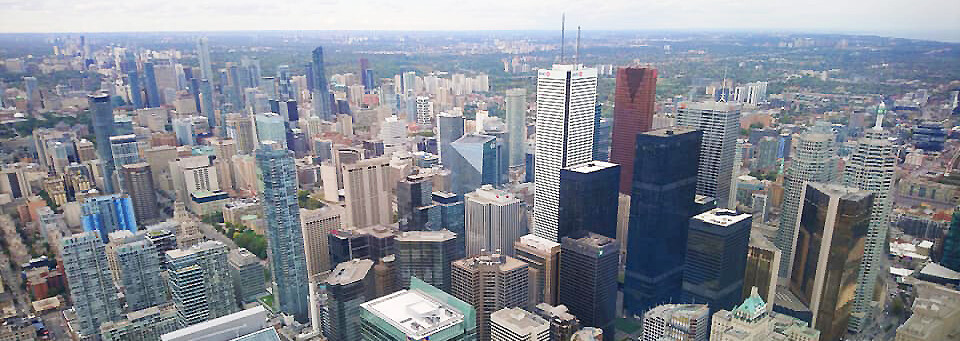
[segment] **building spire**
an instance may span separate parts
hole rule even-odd
[[[877,109],[877,113],[876,122],[874,128],[876,130],[882,130],[882,123],[886,112],[886,108],[885,104],[881,99],[881,101]]]
[[[564,37],[565,31],[565,13],[562,13],[561,30],[561,34],[560,55],[560,64],[564,64],[564,51],[565,35]]]
[[[580,35],[581,31],[580,26],[578,26],[577,31],[576,49],[575,52],[575,63],[581,63],[580,58]]]

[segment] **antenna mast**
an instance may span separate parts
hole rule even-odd
[[[580,58],[580,39],[581,33],[580,26],[578,26],[577,31],[576,51],[575,60],[576,63],[581,63]]]
[[[564,35],[565,31],[565,13],[562,13],[561,34],[560,56],[560,64],[564,64],[564,45],[565,39]]]

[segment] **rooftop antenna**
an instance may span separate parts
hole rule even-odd
[[[580,26],[578,26],[577,31],[576,51],[575,57],[575,61],[576,63],[580,63],[580,35],[581,29],[580,31]]]
[[[562,13],[561,33],[560,58],[560,64],[563,64],[564,60],[564,43],[565,39],[564,35],[565,31],[565,13]]]
[[[727,89],[726,87],[727,71],[727,67],[724,67],[723,77],[721,82],[720,89],[721,93],[720,95],[719,102],[727,102],[727,97],[730,95],[728,89],[726,94],[723,92]]]

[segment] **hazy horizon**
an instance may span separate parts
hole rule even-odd
[[[282,6],[255,0],[213,0],[200,3],[177,1],[159,3],[143,0],[120,2],[97,0],[78,2],[63,0],[44,0],[33,2],[18,0],[0,0],[0,33],[86,33],[284,31],[538,31],[559,30],[561,13],[566,13],[568,31],[582,25],[586,31],[724,31],[866,35],[960,43],[960,1],[918,0],[908,2],[891,0],[868,1],[860,0],[843,1],[812,0],[786,3],[754,0],[657,0],[638,2],[616,0],[600,3],[587,3],[570,0],[553,1],[547,6],[540,2],[494,0],[483,2],[464,2],[451,6],[449,1],[431,0],[411,0],[404,2],[380,0],[354,2],[339,0],[306,1],[298,0],[285,1]]]

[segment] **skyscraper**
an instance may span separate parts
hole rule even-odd
[[[258,175],[262,182],[261,202],[263,203],[265,215],[267,240],[270,251],[271,270],[275,284],[274,295],[278,303],[279,311],[294,316],[298,321],[307,322],[309,314],[308,306],[307,267],[304,247],[304,238],[302,233],[298,200],[296,195],[297,185],[297,174],[292,153],[275,145],[263,144],[256,152]]]
[[[757,290],[759,296],[767,302],[774,302],[779,274],[778,268],[780,264],[781,252],[769,239],[758,231],[751,231],[750,240],[747,253],[747,263],[744,278],[744,283],[741,296],[745,299],[750,297],[752,290]],[[768,306],[772,309],[773,303]]]
[[[121,316],[120,305],[117,299],[117,292],[111,277],[103,242],[98,234],[89,231],[63,238],[60,243],[60,250],[63,260],[64,271],[67,281],[78,323],[77,332],[84,336],[94,336],[98,334],[100,325],[107,322],[119,320]]]
[[[417,96],[416,99],[416,122],[419,126],[426,127],[432,127],[434,123],[434,114],[433,101],[431,101],[429,97],[423,96]]]
[[[115,188],[112,180],[115,168],[109,137],[116,135],[115,130],[113,111],[112,105],[110,101],[110,96],[106,93],[101,92],[96,94],[90,95],[88,99],[93,129],[96,140],[97,154],[100,160],[100,165],[104,181],[104,187],[103,189],[105,193],[115,193]]]
[[[643,333],[640,340],[647,341],[675,340],[706,341],[709,336],[708,331],[710,315],[707,305],[701,304],[665,304],[654,307],[643,314]]]
[[[312,69],[314,76],[314,82],[313,103],[314,115],[328,121],[334,121],[334,116],[330,96],[327,77],[326,78],[322,47],[316,47],[312,53],[312,60],[313,62]]]
[[[795,138],[796,152],[784,175],[784,188],[780,218],[780,222],[776,237],[775,244],[782,252],[779,274],[780,278],[788,278],[792,272],[793,260],[793,252],[796,242],[800,217],[799,208],[803,200],[802,193],[807,182],[824,182],[827,178],[827,169],[826,165],[833,153],[831,147],[834,139],[832,135],[815,131],[808,131]]]
[[[212,81],[214,79],[214,75],[211,67],[212,61],[210,56],[209,43],[207,37],[200,37],[197,42],[197,51],[201,75],[200,80]]]
[[[455,258],[463,258],[466,254],[466,239],[465,216],[465,206],[463,200],[454,193],[438,191],[434,191],[432,195],[434,203],[439,209],[439,227],[449,230],[457,235],[457,244],[458,256]]]
[[[323,332],[329,341],[337,341],[360,340],[360,316],[362,303],[375,298],[374,293],[374,280],[373,261],[368,259],[355,259],[338,264],[335,268],[323,282],[322,289],[326,295],[327,299],[323,307],[326,320]]]
[[[491,314],[491,341],[550,341],[550,325],[548,321],[535,314],[518,307],[503,308]]]
[[[212,83],[212,78],[207,79],[203,79],[199,81],[199,90],[200,96],[201,112],[207,119],[207,123],[211,130],[216,126],[216,111],[214,103],[214,95]]]
[[[578,317],[585,326],[595,326],[604,330],[604,340],[610,341],[614,339],[614,323],[616,319],[617,283],[616,279],[619,268],[619,244],[615,239],[592,233],[581,232],[581,234],[564,237],[561,243],[558,291],[558,302],[568,307],[571,313]]]
[[[232,279],[228,267],[228,250],[225,244],[218,241],[204,241],[188,249],[179,249],[167,251],[165,255],[168,266],[168,285],[171,291],[171,297],[177,309],[178,320],[182,328],[188,326],[231,314],[238,310]]]
[[[150,240],[141,239],[119,245],[115,250],[120,272],[120,280],[127,305],[128,311],[133,312],[161,304],[167,302],[166,293],[163,289],[164,284],[161,278],[161,260],[158,256],[156,247]]]
[[[624,286],[624,307],[628,314],[640,316],[647,310],[661,304],[679,301],[682,283],[682,275],[688,232],[689,218],[698,213],[695,201],[697,172],[702,132],[686,127],[672,127],[643,133],[637,135],[632,194],[630,198],[626,266]]]
[[[954,209],[952,216],[952,219],[943,241],[942,257],[940,261],[942,265],[955,271],[960,271],[960,207]]]
[[[528,232],[528,228],[525,222],[523,205],[517,196],[505,191],[494,189],[491,185],[487,185],[465,195],[466,209],[466,246],[467,256],[475,256],[481,254],[483,250],[509,255],[513,255],[513,243]]]
[[[529,272],[527,264],[514,258],[498,254],[487,254],[458,260],[452,264],[452,286],[451,291],[453,296],[476,308],[477,339],[481,341],[490,340],[490,315],[496,311],[506,307],[523,307],[528,305]]]
[[[131,198],[124,194],[109,195],[90,197],[86,198],[81,206],[81,216],[83,227],[85,232],[92,231],[98,232],[103,242],[108,241],[108,237],[109,233],[120,230],[125,230],[133,232],[137,231],[136,217]]]
[[[593,153],[594,122],[597,81],[597,70],[579,65],[554,65],[552,70],[542,69],[538,71],[536,132],[537,136],[535,159],[535,194],[537,201],[535,208],[535,235],[551,240],[558,241],[559,215],[560,169],[590,161]]]
[[[130,96],[130,101],[136,109],[140,109],[145,107],[143,97],[143,91],[141,87],[141,81],[138,73],[136,69],[127,71],[127,84],[129,88]]]
[[[468,304],[416,278],[411,278],[410,290],[402,290],[361,304],[360,341],[392,341],[396,340],[437,341],[465,341],[476,340],[476,310]]]
[[[897,161],[897,155],[887,133],[882,127],[883,115],[879,113],[876,126],[864,132],[864,136],[857,141],[856,147],[845,166],[843,174],[843,182],[845,186],[873,192],[874,198],[870,226],[866,240],[865,252],[858,277],[858,286],[850,322],[850,331],[861,332],[870,317],[871,306],[876,290],[876,280],[886,273],[881,262],[885,255],[884,251],[887,241],[888,222],[892,206],[892,189]]]
[[[438,115],[438,125],[439,135],[438,140],[439,148],[439,154],[441,162],[444,166],[451,167],[453,160],[453,153],[451,144],[461,138],[464,134],[464,125],[465,121],[462,115],[454,113],[442,113]]]
[[[619,188],[620,193],[631,195],[633,180],[633,165],[636,149],[636,134],[648,131],[652,128],[653,116],[655,112],[655,103],[657,70],[652,68],[643,68],[627,67],[617,69],[614,99],[614,115],[612,139],[610,157],[611,162],[621,165],[622,171],[620,175]]]
[[[226,135],[236,141],[237,151],[238,153],[243,154],[251,153],[256,147],[256,131],[253,123],[250,117],[242,114],[232,113],[227,115],[226,121],[227,131]]]
[[[836,185],[808,182],[802,193],[803,202],[799,210],[800,217],[796,252],[790,278],[790,290],[809,308],[813,315],[811,325],[821,332],[822,340],[837,340],[846,334],[855,298],[858,276],[864,255],[874,197],[874,193]]]
[[[703,131],[697,184],[697,194],[716,198],[718,207],[729,207],[730,201],[730,192],[736,148],[736,141],[739,134],[740,106],[720,102],[695,102],[693,103],[681,103],[677,111],[677,125],[690,127]]]
[[[144,74],[144,82],[146,90],[148,107],[160,107],[163,103],[158,88],[157,79],[155,74],[154,65],[152,62],[143,62]]]
[[[408,176],[397,183],[396,193],[397,197],[398,219],[400,231],[423,230],[433,230],[433,224],[439,224],[439,208],[434,204],[432,194],[432,177],[420,174],[414,174]],[[442,228],[442,226],[437,226],[437,228]]]
[[[621,166],[616,164],[602,161],[593,161],[561,169],[560,178],[560,195],[558,237],[562,238],[571,235],[580,230],[584,230],[613,238],[617,237],[618,190]]]
[[[302,232],[305,243],[306,262],[308,271],[308,278],[312,278],[316,275],[328,270],[337,264],[331,264],[329,251],[328,236],[332,231],[344,228],[342,223],[344,211],[341,205],[324,205],[324,206],[314,210],[304,209],[300,209]]]
[[[451,143],[447,156],[443,156],[447,164],[443,164],[451,170],[451,185],[455,194],[462,195],[475,190],[483,185],[497,185],[502,184],[498,167],[497,141],[495,137],[490,135],[468,134]]]
[[[344,189],[344,196],[346,204],[346,226],[361,228],[376,225],[386,225],[392,222],[392,211],[390,203],[390,186],[394,184],[390,182],[390,159],[386,157],[377,158],[360,160],[354,163],[342,165],[342,169]]]
[[[228,258],[230,273],[234,283],[234,287],[237,301],[243,304],[255,302],[258,297],[266,294],[266,286],[263,266],[261,265],[260,260],[256,255],[244,248],[240,248],[229,251]]]
[[[512,167],[522,166],[526,155],[526,139],[527,135],[526,118],[526,112],[527,106],[526,99],[527,93],[525,88],[516,88],[506,90],[506,115],[507,129],[510,134],[509,141],[509,165]]]
[[[158,209],[156,188],[153,181],[153,175],[149,163],[140,162],[121,166],[120,173],[124,182],[121,187],[129,193],[133,208],[135,217],[137,224],[145,226],[148,222],[152,222],[160,218]]]
[[[264,113],[255,115],[255,119],[257,135],[257,139],[261,144],[265,141],[272,141],[278,143],[280,148],[285,149],[287,148],[286,130],[286,124],[281,116],[276,113]]]
[[[722,309],[731,309],[741,301],[742,291],[752,219],[751,215],[721,208],[716,208],[707,212],[699,214],[690,219],[690,223],[683,279],[683,291],[682,298],[686,302],[707,304],[712,312]]]
[[[400,286],[409,288],[409,282],[411,277],[419,278],[432,285],[443,290],[450,290],[451,272],[451,263],[458,258],[458,253],[455,234],[447,230],[437,231],[409,231],[400,233],[395,239],[396,255],[396,264],[399,276]]]
[[[531,234],[522,237],[514,243],[514,250],[516,258],[527,263],[530,269],[530,282],[531,302],[543,302],[552,305],[556,304],[557,287],[559,270],[559,261],[561,249],[561,244]]]

